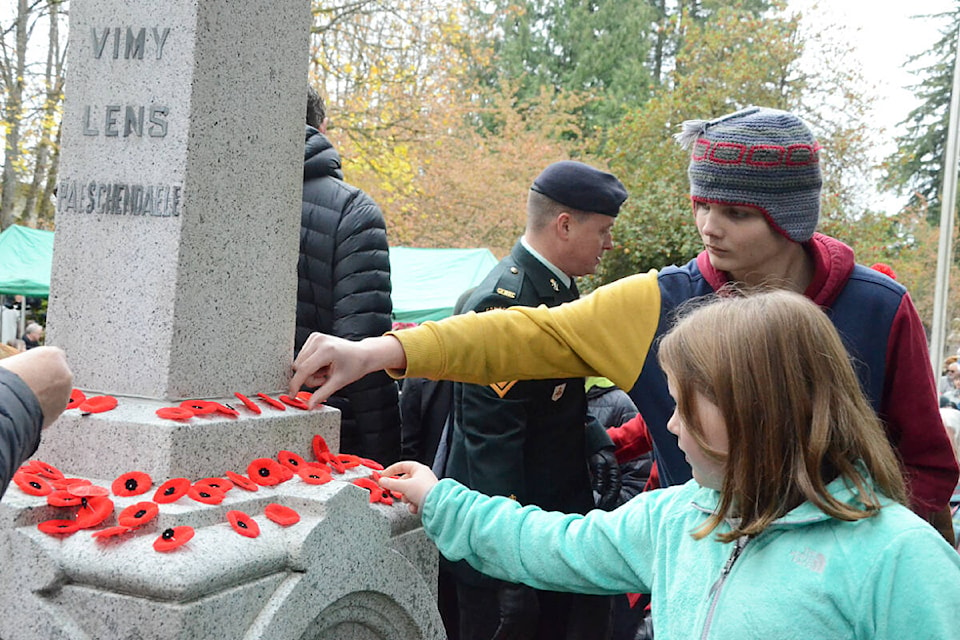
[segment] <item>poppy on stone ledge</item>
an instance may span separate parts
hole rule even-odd
[[[219,504],[225,499],[225,493],[219,489],[214,488],[208,485],[201,484],[191,486],[186,495],[196,501],[207,504],[214,505]]]
[[[77,408],[86,400],[86,394],[79,389],[75,388],[71,390],[70,399],[65,409],[66,410]]]
[[[259,406],[242,393],[236,392],[234,394],[243,404],[247,409],[256,414],[261,414],[262,411]]]
[[[153,543],[154,549],[159,552],[167,552],[181,546],[190,540],[194,535],[194,529],[189,526],[179,526],[166,529]]]
[[[239,486],[242,489],[253,492],[258,491],[259,485],[250,480],[249,478],[241,475],[233,471],[228,470],[225,474],[229,480],[233,482],[235,486]]]
[[[272,521],[282,526],[290,526],[300,521],[300,515],[294,509],[275,503],[270,503],[265,507],[264,512],[265,516]]]
[[[143,494],[150,490],[152,486],[152,480],[148,474],[138,471],[131,471],[121,475],[114,480],[111,486],[112,491],[116,496],[125,497],[130,497]]]
[[[279,484],[284,481],[285,473],[287,469],[271,458],[257,458],[248,465],[247,472],[249,478],[254,482],[262,486],[273,486]]]
[[[155,413],[160,418],[165,419],[183,421],[190,420],[196,415],[192,409],[183,407],[163,407],[156,410]]]
[[[100,413],[112,410],[118,406],[118,402],[115,397],[108,395],[101,395],[88,398],[77,406],[83,416],[96,413]]]
[[[55,519],[41,522],[37,525],[38,529],[42,532],[53,535],[69,535],[74,533],[79,530],[79,526],[75,520],[63,519]]]
[[[25,493],[35,496],[45,496],[53,493],[53,487],[45,480],[38,475],[25,473],[19,471],[13,475],[14,483]]]
[[[283,403],[263,393],[259,393],[256,395],[269,405],[274,408],[285,412],[285,407]]]
[[[250,516],[243,512],[238,510],[231,510],[226,513],[227,519],[233,529],[242,536],[253,538],[258,537],[260,533],[259,525]]]
[[[131,529],[143,526],[155,518],[159,512],[159,508],[157,504],[153,502],[145,501],[130,505],[122,510],[118,516],[118,524]]]
[[[298,472],[300,467],[306,463],[305,459],[293,452],[285,450],[281,450],[277,456],[278,461],[283,465],[295,473]]]
[[[153,496],[153,501],[161,504],[172,503],[187,494],[191,487],[191,483],[189,479],[185,478],[173,478],[163,483],[156,491]]]

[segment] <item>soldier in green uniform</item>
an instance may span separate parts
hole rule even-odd
[[[595,504],[589,465],[593,466],[602,500],[615,501],[620,482],[602,482],[612,476],[619,479],[611,441],[597,421],[589,421],[582,378],[503,382],[487,385],[454,384],[453,429],[445,475],[486,494],[508,496],[522,503],[565,512],[587,513]],[[512,306],[556,306],[579,297],[574,277],[594,273],[604,252],[612,248],[611,228],[627,193],[621,182],[612,175],[579,162],[565,161],[549,165],[535,180],[528,195],[526,229],[522,238],[476,289],[466,303],[466,309],[481,312]],[[489,640],[493,638],[593,639],[606,637],[611,602],[605,597],[545,592],[488,578],[461,562],[451,566],[457,585],[461,640]]]

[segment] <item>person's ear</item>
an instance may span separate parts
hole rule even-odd
[[[327,133],[328,123],[328,118],[324,117],[322,121],[319,124],[318,129],[321,133],[325,134]]]
[[[555,223],[558,236],[563,239],[567,239],[570,235],[572,222],[572,216],[567,212],[561,212],[557,217]]]

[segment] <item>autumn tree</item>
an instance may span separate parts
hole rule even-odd
[[[547,89],[528,95],[516,81],[493,87],[485,86],[463,71],[470,65],[494,60],[489,45],[466,30],[460,15],[445,3],[413,2],[385,17],[375,12],[349,15],[336,22],[323,13],[323,25],[315,29],[314,74],[328,92],[332,122],[329,134],[342,154],[346,178],[372,195],[383,208],[392,244],[430,247],[486,247],[503,256],[521,234],[525,221],[524,200],[531,181],[547,163],[580,153],[582,133],[575,115],[584,105],[578,94]],[[356,56],[343,54],[360,49]]]
[[[901,195],[909,195],[908,206],[924,208],[934,220],[939,216],[943,165],[947,135],[950,103],[957,50],[957,35],[960,28],[960,2],[953,11],[935,16],[941,22],[940,37],[928,50],[914,56],[910,61],[915,66],[927,63],[918,70],[923,78],[913,89],[921,103],[908,114],[902,123],[907,132],[897,138],[897,149],[886,161],[886,186]]]
[[[55,181],[55,168],[59,145],[59,126],[62,101],[64,48],[60,26],[66,3],[61,0],[17,0],[16,7],[8,6],[0,16],[0,88],[3,98],[4,156],[0,198],[0,230],[20,219],[33,226],[52,225],[51,198]]]

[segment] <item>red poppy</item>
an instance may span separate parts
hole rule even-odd
[[[219,489],[214,488],[206,485],[201,484],[192,486],[188,491],[187,496],[196,501],[213,505],[219,504],[225,499],[225,493]]]
[[[283,465],[295,473],[298,472],[299,468],[306,463],[305,459],[293,452],[285,450],[281,450],[277,456],[278,461]]]
[[[150,490],[152,486],[152,480],[148,474],[138,471],[132,471],[123,474],[115,479],[111,486],[112,491],[114,495],[122,497],[130,497],[143,494]]]
[[[84,498],[72,494],[66,489],[56,490],[47,495],[47,503],[52,506],[59,507],[69,507],[81,505]]]
[[[53,535],[67,535],[75,533],[80,528],[75,520],[59,519],[54,519],[41,522],[37,525],[38,529],[42,532]]]
[[[87,399],[85,393],[78,389],[75,388],[71,390],[70,399],[65,409],[66,410],[77,408]]]
[[[270,458],[259,458],[254,460],[248,465],[247,472],[249,478],[256,483],[262,486],[271,486],[279,484],[284,481],[284,472],[285,468],[276,461]]]
[[[309,410],[309,407],[306,402],[295,397],[291,397],[287,395],[280,395],[279,398],[282,402],[292,407],[297,408],[303,410]]]
[[[109,495],[110,491],[106,488],[98,485],[78,483],[70,484],[66,489],[67,492],[74,496],[84,498],[103,497]]]
[[[17,471],[13,477],[15,484],[25,493],[36,496],[45,496],[51,494],[54,489],[49,483],[38,475],[25,473]]]
[[[243,476],[232,471],[227,471],[226,474],[227,478],[233,482],[235,486],[239,486],[242,489],[253,492],[258,491],[259,485],[253,482],[247,477]]]
[[[336,457],[342,464],[345,469],[349,469],[357,467],[361,465],[360,457],[352,454],[340,454]]]
[[[133,528],[125,526],[114,526],[93,532],[91,536],[99,540],[103,540],[128,533],[134,530]]]
[[[269,405],[274,408],[283,411],[286,409],[283,403],[263,393],[259,393],[256,395]]]
[[[360,464],[366,467],[376,471],[380,471],[384,470],[384,466],[376,461],[368,458],[359,457]]]
[[[394,501],[394,497],[391,492],[382,488],[373,478],[358,478],[351,481],[355,485],[366,489],[370,492],[369,499],[369,503],[380,503],[388,505],[392,505]]]
[[[180,403],[179,407],[190,410],[196,415],[208,415],[218,412],[217,403],[203,400],[187,400]]]
[[[296,398],[306,403],[308,403],[312,397],[313,392],[307,391],[301,391],[296,394]]]
[[[339,474],[343,474],[345,472],[346,468],[337,455],[329,452],[321,454],[320,461],[329,466],[332,470]]]
[[[324,484],[331,481],[331,475],[329,467],[320,463],[305,463],[298,471],[298,475],[305,483],[316,485]]]
[[[236,392],[234,394],[244,405],[247,409],[256,414],[261,414],[262,412],[259,406],[243,394]]]
[[[29,464],[29,472],[40,476],[46,478],[54,480],[60,480],[65,477],[63,473],[53,465],[37,460],[32,460]]]
[[[114,502],[108,498],[102,497],[81,498],[81,505],[76,517],[76,521],[79,528],[85,529],[94,527],[105,521],[114,511]]]
[[[92,484],[91,480],[79,478],[65,478],[58,480],[52,480],[51,483],[54,488],[58,490],[64,490],[73,485],[79,484],[86,485]]]
[[[159,512],[159,508],[156,503],[148,501],[143,501],[131,505],[123,509],[118,516],[117,520],[119,525],[133,529],[145,525],[156,517]]]
[[[248,515],[242,511],[232,510],[226,513],[227,519],[234,530],[241,535],[252,538],[259,536],[260,532],[259,524]]]
[[[77,407],[83,415],[105,412],[114,409],[119,404],[115,397],[108,395],[101,395],[87,398]]]
[[[217,489],[224,493],[228,492],[234,488],[234,483],[227,479],[220,477],[210,477],[199,480],[193,484],[194,487],[202,485]]]
[[[186,495],[191,487],[191,483],[189,479],[185,478],[173,478],[163,483],[156,491],[153,496],[153,501],[162,504],[171,503]]]
[[[188,420],[192,418],[196,415],[191,408],[179,407],[163,407],[156,410],[154,414],[163,419],[182,421]]]
[[[300,521],[300,514],[293,509],[276,503],[270,503],[265,508],[264,513],[267,518],[276,523],[282,526],[289,526],[295,524]]]
[[[231,417],[239,417],[239,412],[231,406],[220,403],[215,403],[217,406],[217,412],[224,415]]]
[[[166,529],[153,543],[154,549],[159,552],[165,552],[170,551],[188,542],[194,535],[194,528],[187,526],[179,526]]]
[[[312,438],[312,449],[317,460],[322,462],[323,454],[329,454],[330,450],[324,438],[321,435],[317,434]]]

